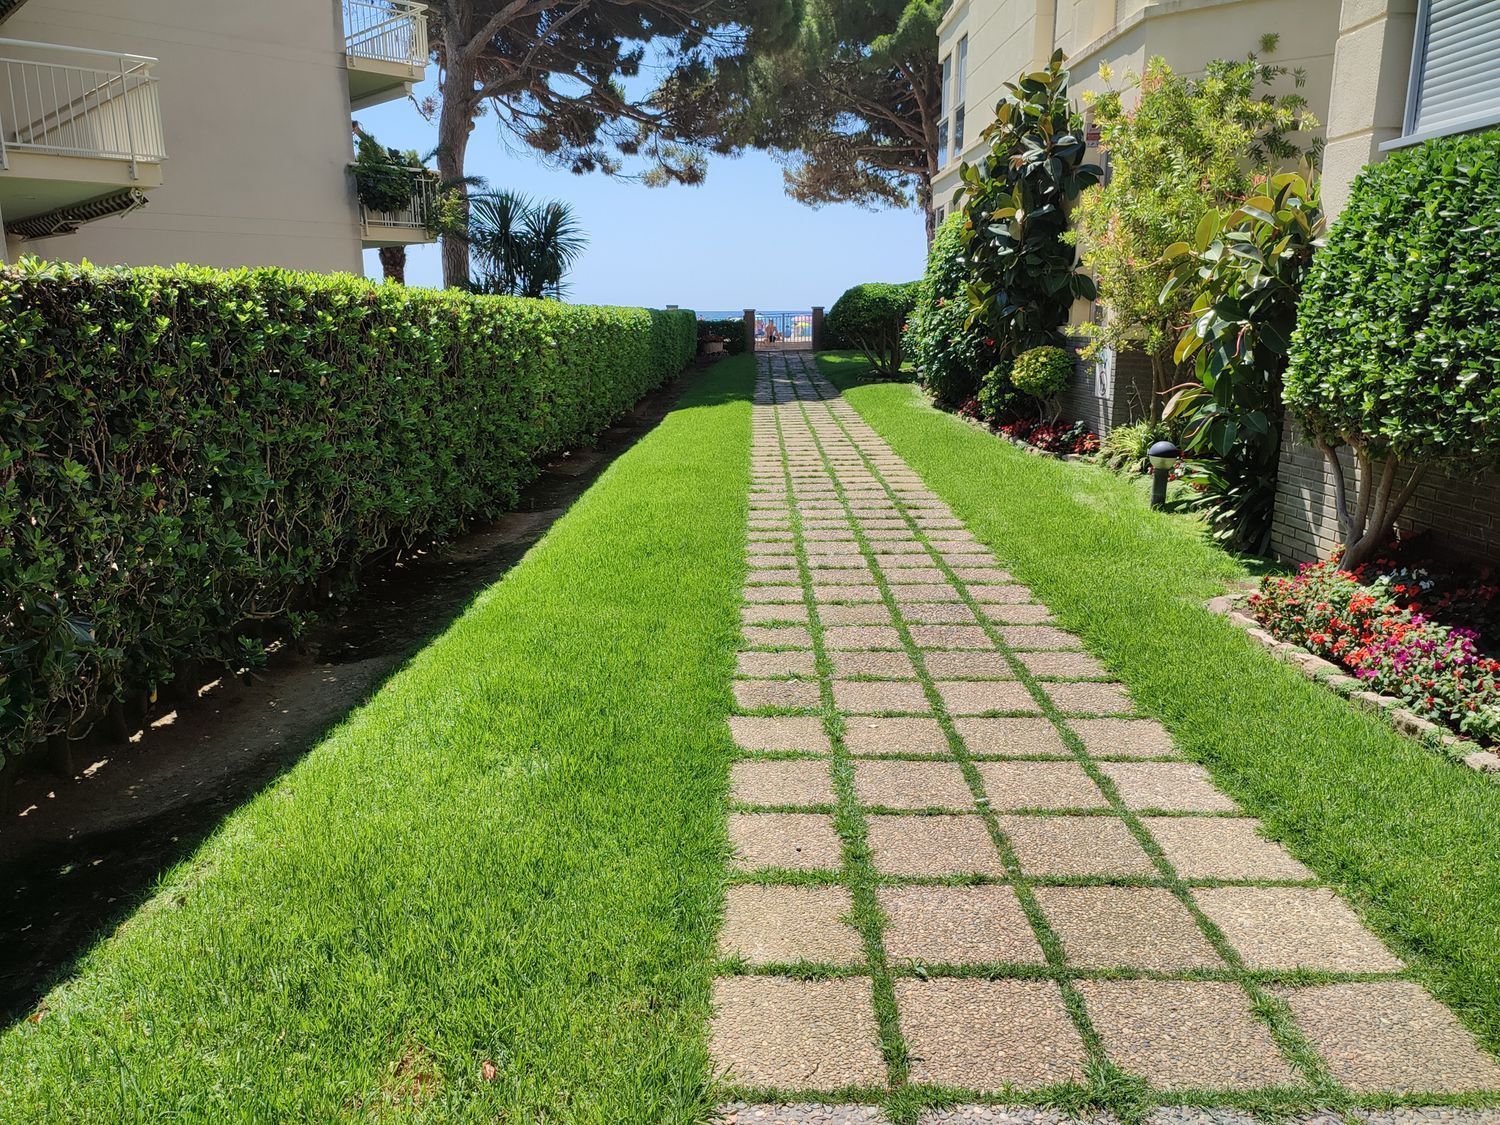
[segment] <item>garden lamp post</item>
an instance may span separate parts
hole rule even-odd
[[[1151,506],[1159,509],[1165,506],[1169,474],[1180,455],[1180,449],[1170,441],[1164,440],[1152,444],[1147,451],[1149,460],[1153,470],[1153,480]]]

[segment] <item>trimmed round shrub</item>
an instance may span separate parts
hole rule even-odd
[[[955,213],[944,220],[935,234],[923,280],[919,283],[915,305],[907,327],[904,346],[914,365],[919,383],[941,404],[957,406],[976,394],[982,373],[995,364],[994,348],[987,342],[985,329],[967,327],[970,308],[967,295],[968,269],[963,251],[963,215]]]
[[[852,287],[839,298],[829,311],[825,325],[829,346],[851,348],[863,353],[877,373],[888,376],[898,375],[902,361],[902,334],[915,303],[918,282],[903,283],[866,283]]]
[[[1500,131],[1434,139],[1396,153],[1361,173],[1324,249],[1316,255],[1300,301],[1283,397],[1311,438],[1322,446],[1336,480],[1351,498],[1339,513],[1346,547],[1344,566],[1357,566],[1384,542],[1426,468],[1439,462],[1480,467],[1500,459],[1500,232]],[[1353,481],[1345,482],[1336,454],[1339,445],[1351,446],[1361,473],[1384,482],[1367,509],[1353,502]]]
[[[1060,347],[1048,345],[1030,349],[1017,357],[1010,372],[1010,380],[1018,391],[1044,401],[1053,398],[1065,388],[1075,371],[1075,357],[1069,350]]]

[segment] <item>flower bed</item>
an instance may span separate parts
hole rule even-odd
[[[1015,441],[1029,445],[1044,452],[1061,455],[1088,456],[1098,452],[1100,445],[1099,439],[1082,420],[1073,423],[1055,422],[1040,422],[1034,419],[1024,419],[1001,424],[998,428],[1000,432]]]
[[[1293,643],[1343,665],[1370,690],[1402,700],[1413,712],[1488,745],[1500,744],[1500,662],[1481,649],[1478,631],[1466,626],[1443,624],[1421,608],[1424,598],[1433,603],[1444,602],[1444,595],[1429,597],[1437,587],[1407,566],[1385,571],[1374,567],[1374,580],[1367,585],[1360,579],[1372,576],[1363,569],[1354,575],[1340,570],[1332,561],[1303,566],[1292,578],[1268,577],[1248,602],[1255,619],[1277,639]]]

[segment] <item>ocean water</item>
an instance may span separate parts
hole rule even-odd
[[[736,310],[695,310],[698,319],[708,320],[731,319],[742,319],[744,309]],[[811,309],[795,310],[755,309],[758,318],[772,317],[811,316]]]

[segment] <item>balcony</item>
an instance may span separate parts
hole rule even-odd
[[[416,0],[342,0],[346,45],[346,63],[351,109],[360,109],[404,96],[424,77],[429,54],[426,6]]]
[[[83,222],[140,206],[146,191],[160,185],[166,155],[153,58],[10,39],[0,39],[0,215],[8,232],[28,238],[70,232]]]
[[[363,248],[368,249],[386,246],[403,246],[437,241],[431,230],[438,196],[439,177],[429,169],[403,169],[410,174],[411,190],[408,205],[397,211],[374,211],[361,205],[361,234]]]

